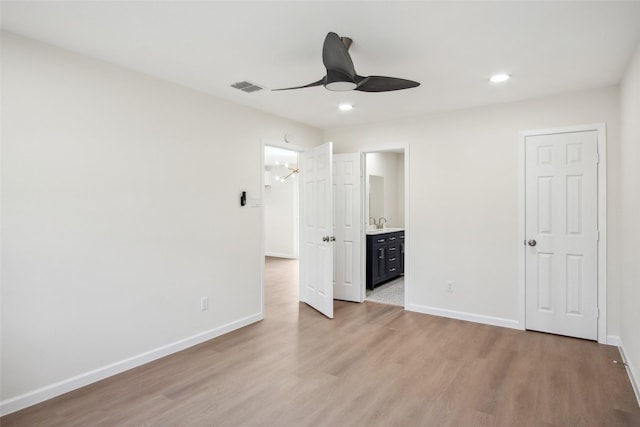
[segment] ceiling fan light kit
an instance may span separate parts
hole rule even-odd
[[[352,39],[345,37],[340,37],[335,33],[329,32],[325,39],[322,52],[323,62],[326,69],[326,75],[321,79],[315,82],[300,86],[278,89],[274,91],[298,89],[319,86],[323,86],[327,89],[333,91],[348,91],[353,90],[365,92],[386,92],[407,89],[417,87],[420,83],[410,80],[392,77],[380,76],[371,76],[365,77],[357,74],[348,50],[352,43]]]

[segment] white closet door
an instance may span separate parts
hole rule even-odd
[[[597,222],[597,132],[589,131],[532,136],[527,136],[525,140],[526,170],[526,258],[526,328],[535,330],[588,339],[597,340],[597,241],[598,237]]]

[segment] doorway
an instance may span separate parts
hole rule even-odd
[[[364,300],[400,306],[405,306],[405,278],[404,274],[405,256],[405,149],[391,150],[365,153],[364,158],[364,215],[366,248],[365,252],[366,296]]]
[[[606,342],[606,164],[603,160],[606,150],[604,125],[588,125],[567,128],[522,132],[520,140],[520,175],[521,261],[521,319],[523,328],[569,336]]]
[[[270,139],[262,139],[261,148],[261,171],[260,175],[261,189],[261,237],[262,247],[260,259],[261,279],[261,305],[263,316],[265,312],[265,271],[267,259],[274,260],[290,260],[289,264],[294,263],[297,271],[299,255],[299,200],[298,173],[290,169],[299,169],[299,155],[305,148],[288,143],[285,135],[284,140]],[[296,284],[299,277],[295,277]]]
[[[297,151],[266,145],[264,149],[264,210],[265,256],[294,259],[298,259],[299,243],[299,186],[298,182],[299,164],[299,156]]]

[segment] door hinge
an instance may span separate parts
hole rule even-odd
[[[599,308],[596,308],[596,318],[599,318],[600,316],[600,312]]]
[[[596,164],[599,164],[600,160],[600,158],[599,153],[596,153]]]
[[[599,241],[600,239],[600,232],[598,231],[596,231],[596,241]]]

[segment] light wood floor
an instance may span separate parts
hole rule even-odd
[[[406,312],[398,307],[367,302],[358,304],[335,301],[335,320],[329,320],[297,301],[296,261],[267,259],[266,320],[197,346],[0,419],[3,426],[416,426],[640,426],[640,412],[625,370],[611,362],[620,357],[616,348],[587,341],[531,332],[525,332]]]

